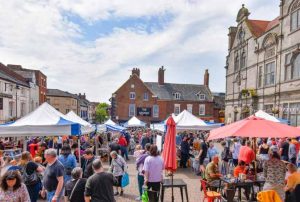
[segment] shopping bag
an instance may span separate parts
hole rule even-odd
[[[142,202],[149,202],[148,191],[146,190],[144,190],[142,196]]]
[[[124,172],[126,173],[122,176],[121,187],[125,187],[129,185],[129,176],[127,172]]]

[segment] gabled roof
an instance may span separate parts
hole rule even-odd
[[[72,98],[77,99],[77,96],[66,91],[64,91],[57,89],[47,89],[47,96],[62,97],[68,97]]]
[[[0,63],[0,78],[2,78],[3,79],[17,84],[20,85],[27,87],[29,87],[29,85],[26,80],[25,78],[11,70],[7,67],[4,64]]]
[[[85,99],[81,99],[79,96],[78,98],[80,106],[86,106],[86,107],[90,105],[90,102],[89,101]]]
[[[145,87],[148,88],[149,91],[153,94],[155,93],[153,92],[152,92],[150,88],[149,89],[147,85],[145,85],[145,81],[144,83],[139,76],[135,74],[132,75],[130,75],[129,79],[126,79],[128,80],[124,82],[114,93],[117,93],[125,84],[126,86],[126,83],[130,81],[130,80],[135,78],[139,80],[142,84],[144,84]]]
[[[181,95],[180,100],[199,101],[197,94],[204,94],[205,96],[205,100],[210,101],[212,101],[212,96],[210,91],[208,87],[204,85],[188,84],[183,84],[165,83],[164,85],[160,85],[156,82],[144,82],[144,83],[153,93],[155,95],[160,99],[165,100],[175,100],[174,95],[174,93],[180,93]]]
[[[259,37],[261,36],[268,31],[279,24],[279,17],[278,17],[271,21],[257,20],[250,20],[250,19],[246,21],[247,24],[251,32],[255,37]]]

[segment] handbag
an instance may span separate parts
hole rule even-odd
[[[76,188],[78,183],[79,183],[80,179],[78,179],[73,188],[69,197],[69,200],[70,202],[73,195],[75,188]]]
[[[122,177],[121,186],[122,188],[128,186],[129,184],[129,176],[127,172],[126,171]]]
[[[35,170],[31,175],[28,175],[26,171],[27,165],[27,163],[24,168],[23,174],[24,184],[27,185],[34,185],[40,182],[40,179],[37,174]]]

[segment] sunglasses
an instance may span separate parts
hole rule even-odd
[[[7,180],[15,180],[16,178],[16,176],[12,175],[11,176],[7,176],[6,179]]]

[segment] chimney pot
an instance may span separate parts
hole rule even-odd
[[[138,68],[133,68],[132,71],[132,77],[134,74],[137,75],[139,78],[140,76],[140,69]]]
[[[204,86],[210,87],[209,86],[209,76],[208,69],[205,70],[204,79]]]
[[[158,81],[159,85],[164,85],[164,71],[166,70],[163,65],[160,69],[159,67],[158,76]]]

